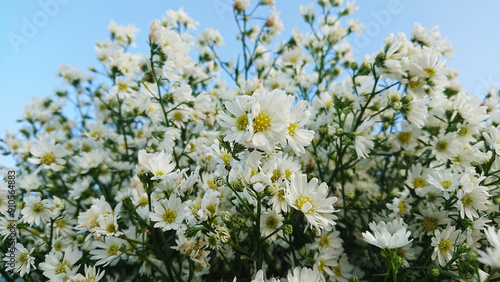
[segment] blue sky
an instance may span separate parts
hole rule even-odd
[[[120,24],[133,24],[140,29],[136,39],[137,45],[131,52],[147,52],[146,42],[150,23],[155,19],[160,19],[166,10],[183,8],[189,15],[200,22],[197,32],[209,27],[217,28],[225,39],[226,44],[223,48],[225,54],[235,54],[239,47],[235,42],[236,29],[231,10],[232,0],[185,0],[111,1],[41,0],[37,1],[4,1],[0,10],[0,75],[2,83],[0,94],[0,136],[4,135],[5,131],[20,128],[16,120],[21,116],[30,97],[48,95],[63,82],[54,75],[61,63],[79,67],[84,70],[90,65],[98,66],[93,47],[95,43],[110,37],[107,28],[111,19]],[[483,95],[491,84],[500,87],[500,53],[498,49],[500,42],[496,29],[500,26],[500,20],[497,14],[500,9],[500,1],[484,1],[480,3],[462,0],[456,1],[405,1],[401,0],[377,1],[359,0],[357,5],[361,9],[354,16],[367,26],[363,37],[351,40],[356,48],[355,56],[359,60],[366,54],[378,50],[382,44],[382,40],[387,34],[402,31],[409,35],[414,22],[420,22],[426,29],[438,24],[442,34],[455,48],[455,57],[447,63],[460,71],[459,80],[472,95]],[[311,3],[303,0],[276,0],[285,28],[283,39],[287,37],[295,25],[306,31],[299,14],[297,7]],[[14,166],[13,160],[2,156],[0,160],[1,165]],[[257,0],[250,0],[254,5]]]

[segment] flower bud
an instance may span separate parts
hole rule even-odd
[[[357,276],[352,276],[349,280],[349,282],[360,282],[361,281],[359,277]]]
[[[244,182],[243,184],[240,180],[236,180],[232,182],[231,181],[231,186],[234,190],[238,192],[242,192],[245,187]]]
[[[225,184],[225,180],[221,177],[219,176],[215,176],[214,179],[213,178],[215,184],[219,187],[224,185]]]
[[[457,249],[458,252],[460,253],[464,253],[469,251],[470,249],[470,247],[466,244],[468,243],[463,242],[465,243],[460,244]]]
[[[430,268],[429,274],[433,277],[439,277],[440,275],[440,270],[437,268],[432,268],[431,270]]]
[[[150,28],[149,36],[148,36],[151,43],[154,44],[158,44],[159,40],[159,31],[163,28],[159,20],[154,20],[151,25]]]
[[[293,233],[293,226],[289,224],[285,225],[283,229],[285,234],[290,235]]]

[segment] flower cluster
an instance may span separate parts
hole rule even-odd
[[[483,97],[471,97],[459,84],[456,71],[446,64],[453,50],[436,28],[427,29],[416,23],[410,38],[402,33],[388,35],[379,50],[356,63],[348,38],[363,29],[363,25],[348,17],[357,10],[352,1],[326,0],[298,9],[311,31],[294,30],[288,41],[273,42],[284,29],[273,0],[258,1],[234,0],[233,7],[242,48],[238,63],[220,54],[224,40],[218,31],[210,28],[195,34],[198,23],[181,10],[170,11],[150,25],[148,54],[132,54],[138,29],[110,22],[111,39],[96,43],[95,52],[102,66],[89,68],[89,73],[62,64],[57,74],[65,81],[53,96],[32,99],[27,105],[19,132],[7,132],[0,149],[15,159],[19,185],[18,190],[16,263],[3,268],[26,280],[77,281],[121,280],[204,281],[352,281],[386,279],[398,280],[497,279],[499,268],[500,236],[498,232],[500,196],[500,94],[493,89]],[[0,184],[0,236],[7,237],[13,227],[6,217],[8,192],[6,178]],[[11,252],[2,245],[0,253]]]

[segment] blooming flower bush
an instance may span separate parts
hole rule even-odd
[[[53,96],[31,99],[21,120],[24,125],[19,132],[9,132],[2,141],[2,151],[15,157],[18,180],[15,265],[5,262],[2,270],[5,280],[97,281],[101,280],[182,281],[370,281],[492,280],[498,277],[500,254],[499,208],[500,200],[500,117],[498,92],[492,90],[483,97],[472,97],[461,89],[456,72],[445,63],[452,55],[452,48],[435,28],[427,29],[416,23],[412,34],[388,34],[379,50],[356,63],[348,39],[364,27],[349,16],[357,10],[352,1],[328,0],[299,9],[310,31],[294,30],[288,41],[277,43],[273,41],[284,29],[273,0],[263,0],[252,5],[248,0],[234,0],[234,10],[242,54],[235,60],[224,56],[218,51],[224,40],[214,28],[195,33],[198,24],[181,10],[168,12],[150,25],[148,54],[132,54],[137,28],[110,24],[111,39],[96,43],[95,50],[101,65],[86,72],[62,64],[57,74],[66,82]],[[0,234],[6,239],[12,226],[6,218],[7,178],[1,183]],[[8,254],[9,247],[2,244],[1,253]]]

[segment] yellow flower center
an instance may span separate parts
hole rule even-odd
[[[226,166],[230,166],[230,161],[229,161],[232,156],[230,153],[223,153],[220,157],[223,161]]]
[[[248,125],[248,119],[247,115],[243,115],[239,117],[236,122],[236,126],[238,130],[242,131],[246,129]]]
[[[312,206],[313,206],[309,198],[307,197],[301,197],[296,200],[296,205],[300,211],[301,211],[305,214],[309,214],[312,213],[313,209]],[[311,207],[307,210],[304,212],[302,208],[307,203],[309,203]]]
[[[66,273],[66,268],[64,267],[68,266],[70,269],[70,264],[64,261],[65,262],[59,262],[56,267],[55,273],[57,274]]]
[[[273,172],[273,174],[271,178],[271,181],[275,182],[278,181],[281,176],[281,174],[280,170],[276,169]]]
[[[213,235],[209,237],[208,240],[207,239],[209,245],[215,247],[217,246],[217,240],[216,236],[213,236]]]
[[[428,202],[432,203],[436,201],[437,200],[437,196],[433,193],[428,193],[427,198]]]
[[[120,83],[119,82],[118,87],[120,91],[124,91],[128,89],[128,85],[125,83]]]
[[[266,113],[260,112],[254,120],[254,128],[256,132],[262,132],[266,131],[270,128],[271,124],[271,118]]]
[[[413,184],[415,188],[422,188],[426,187],[426,182],[423,178],[419,177],[418,177],[413,180]]]
[[[320,262],[318,263],[320,263],[318,267],[318,269],[321,273],[324,269],[325,267],[325,261],[326,260],[322,259],[318,261]]]
[[[400,201],[399,205],[398,203],[398,207],[399,211],[398,214],[401,215],[405,214],[408,210],[408,204],[405,202],[404,201]]]
[[[277,228],[278,224],[278,219],[276,219],[276,218],[272,216],[270,217],[266,220],[266,224],[268,228],[275,229]]]
[[[462,202],[465,207],[469,207],[471,206],[473,201],[472,197],[468,194],[467,194],[463,196],[462,201]]]
[[[56,241],[58,242],[55,242],[53,246],[54,250],[59,251],[61,251],[63,247],[63,245],[61,241]]]
[[[89,135],[93,138],[101,138],[102,134],[100,131],[96,130],[91,130],[89,133]]]
[[[408,84],[408,86],[412,89],[416,89],[423,85],[423,82],[419,79],[417,80],[410,80]]]
[[[45,208],[41,203],[37,203],[33,205],[32,209],[34,213],[38,213],[37,214],[42,212],[42,210],[43,212]]]
[[[334,268],[334,272],[337,277],[341,277],[342,273],[342,270],[340,266],[335,266]]]
[[[284,200],[285,202],[284,193],[285,193],[284,190],[280,190],[278,193],[278,199],[283,202]]]
[[[423,229],[427,232],[431,232],[435,230],[438,224],[438,219],[430,217],[424,217],[422,224]]]
[[[145,206],[148,204],[148,200],[147,197],[141,197],[139,200],[139,205],[141,206]]]
[[[286,168],[284,173],[286,178],[290,178],[291,174],[292,174],[290,170],[287,169]]]
[[[289,135],[293,137],[295,135],[298,125],[298,123],[294,122],[296,123],[290,123],[288,127],[288,131]]]
[[[48,165],[52,164],[55,160],[55,155],[51,153],[45,153],[41,158],[41,162],[46,165]]]
[[[444,187],[442,188],[449,189],[447,188],[451,187],[452,183],[451,180],[444,180],[446,181],[442,181],[440,184]]]
[[[183,117],[182,113],[180,112],[175,112],[173,115],[174,120],[179,121],[181,121]]]
[[[99,224],[97,220],[97,218],[93,219],[91,222],[90,220],[90,224],[89,228],[92,229],[98,226],[99,226]]]
[[[410,142],[411,138],[411,133],[409,132],[401,132],[397,137],[399,142],[402,144],[408,144]]]
[[[459,135],[463,137],[467,136],[468,132],[468,131],[467,127],[462,127],[458,132]]]
[[[216,211],[216,207],[214,205],[210,205],[205,208],[210,212],[211,216],[212,216],[214,215]]]
[[[438,245],[438,248],[440,252],[444,253],[448,252],[451,248],[452,244],[451,244],[450,240],[446,239],[442,240],[441,240]]]
[[[166,223],[170,224],[174,223],[177,216],[175,211],[170,210],[166,210],[163,214],[163,216],[162,216]]]
[[[442,152],[446,151],[448,147],[448,142],[443,140],[442,140],[438,142],[437,141],[436,147],[437,151]]]
[[[65,227],[67,224],[66,220],[62,219],[61,219],[57,221],[55,225],[57,226],[55,227],[61,228]]]
[[[114,244],[112,244],[112,245],[108,247],[107,252],[108,256],[113,256],[117,254],[119,249],[118,245]]]
[[[110,233],[115,233],[117,230],[114,224],[109,224],[106,229],[107,232]]]
[[[213,190],[216,190],[218,186],[215,184],[213,180],[208,180],[207,183],[208,187]]]
[[[429,76],[430,77],[432,78],[436,73],[436,71],[432,68],[424,68],[424,70]]]
[[[19,256],[17,261],[21,264],[27,264],[29,257],[28,253],[21,253]]]
[[[325,247],[329,246],[330,242],[330,241],[327,235],[323,235],[320,237],[319,244],[321,247]]]

